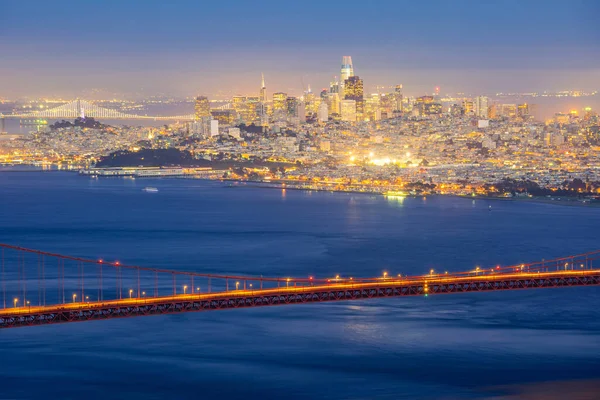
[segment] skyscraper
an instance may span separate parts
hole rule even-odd
[[[343,99],[345,81],[350,77],[354,76],[354,72],[353,67],[351,56],[343,56],[341,68],[341,73],[339,87],[339,91]]]
[[[274,112],[279,111],[285,111],[286,107],[287,93],[279,92],[275,93],[273,93],[273,110]]]
[[[343,58],[341,68],[341,77],[340,82],[344,82],[349,78],[353,76],[354,76],[354,72],[353,67],[352,60],[351,56],[343,56]]]
[[[474,99],[474,111],[476,116],[483,119],[487,119],[488,117],[488,98],[483,96],[479,96]]]
[[[395,86],[394,97],[394,111],[403,111],[403,95],[402,90],[403,86],[401,84]]]
[[[198,120],[202,119],[204,117],[209,117],[211,116],[210,109],[210,103],[207,97],[203,96],[198,96],[195,101],[195,119]]]
[[[357,118],[360,119],[363,117],[364,111],[364,99],[363,80],[356,76],[352,76],[345,80],[344,85],[344,100],[354,100],[356,103],[356,110]]]
[[[266,86],[265,85],[264,74],[261,73],[261,85],[260,94],[259,98],[261,102],[266,102],[267,100]]]

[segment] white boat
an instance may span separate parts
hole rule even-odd
[[[146,192],[154,193],[158,192],[158,189],[154,187],[146,187],[142,190]]]

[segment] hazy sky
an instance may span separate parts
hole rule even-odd
[[[281,0],[208,1],[204,0],[76,0],[0,0],[0,97],[51,95],[74,96],[93,88],[103,88],[110,92],[155,94],[161,92],[177,95],[216,94],[219,89],[229,93],[252,94],[258,90],[261,72],[265,73],[269,93],[280,90],[298,94],[309,82],[314,90],[324,87],[333,75],[338,75],[342,55],[352,55],[356,74],[365,79],[365,86],[404,84],[407,94],[421,94],[439,84],[444,92],[491,93],[499,91],[515,91],[577,89],[600,90],[600,0],[429,0],[425,1],[383,0],[358,1],[318,0],[289,1]]]

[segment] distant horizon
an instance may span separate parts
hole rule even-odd
[[[69,0],[41,1],[5,0],[0,15],[0,41],[3,61],[0,67],[0,98],[53,96],[58,97],[76,97],[84,88],[103,88],[112,93],[167,93],[173,96],[215,95],[219,93],[245,94],[257,92],[260,85],[260,74],[264,72],[269,92],[282,91],[298,96],[310,83],[315,93],[328,85],[333,76],[339,76],[342,56],[353,56],[355,74],[364,79],[365,88],[403,84],[406,92],[412,95],[429,93],[434,86],[442,86],[442,92],[487,93],[600,89],[600,32],[596,20],[600,7],[596,0],[571,0],[477,2],[432,0],[426,4],[380,0],[377,7],[354,5],[338,0],[328,2],[306,1],[301,6],[270,0],[247,2],[237,0],[224,4],[180,0],[168,3],[152,0],[143,3],[109,0],[101,4]]]

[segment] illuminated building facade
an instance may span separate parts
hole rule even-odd
[[[395,86],[394,95],[394,111],[398,111],[402,112],[403,110],[403,87],[401,84]]]
[[[356,122],[357,118],[356,105],[356,100],[341,100],[341,120],[348,122]]]
[[[482,118],[488,118],[488,98],[484,96],[480,96],[475,98],[473,102],[474,108],[474,113],[477,117]]]
[[[203,96],[198,96],[195,101],[195,119],[198,120],[202,119],[204,117],[211,117],[210,103],[207,97]]]
[[[285,112],[286,110],[286,101],[288,96],[287,93],[279,92],[275,93],[273,93],[273,111],[274,113],[280,111]]]
[[[261,86],[259,98],[259,101],[263,102],[267,102],[267,95],[264,77],[264,74],[261,74]]]
[[[352,76],[345,80],[344,85],[344,100],[354,100],[356,103],[356,114],[357,118],[362,119],[364,112],[364,99],[363,80],[356,76]]]

